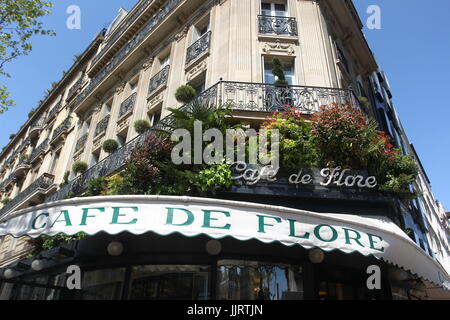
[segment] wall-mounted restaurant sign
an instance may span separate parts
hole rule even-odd
[[[268,205],[215,199],[165,196],[109,196],[107,197],[77,198],[46,204],[14,212],[0,222],[0,236],[8,234],[18,237],[25,235],[36,237],[44,234],[51,236],[60,233],[71,235],[82,232],[92,235],[102,231],[111,234],[117,234],[125,231],[135,234],[154,232],[161,235],[169,235],[176,232],[190,237],[204,234],[216,239],[231,237],[241,240],[256,239],[266,243],[279,242],[285,245],[300,245],[307,249],[318,247],[326,251],[337,250],[347,253],[358,252],[366,256],[370,255],[398,265],[442,286],[449,283],[448,273],[410,240],[400,228],[387,218],[350,215],[325,214]]]
[[[377,181],[376,177],[367,175],[367,173],[360,170],[354,170],[340,167],[319,169],[313,168],[310,169],[302,168],[295,171],[277,168],[275,169],[270,166],[254,166],[241,162],[233,164],[233,171],[232,180],[241,181],[247,185],[254,185],[260,182],[274,182],[282,179],[286,180],[289,184],[300,186],[311,186],[336,187],[374,189],[377,185]]]

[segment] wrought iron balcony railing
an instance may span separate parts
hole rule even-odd
[[[16,181],[17,180],[16,175],[15,177],[12,173],[7,179],[0,184],[0,190],[4,190],[9,184]]]
[[[135,92],[122,102],[119,112],[119,118],[132,111],[134,107],[137,95],[137,93]]]
[[[44,151],[48,148],[48,138],[47,138],[38,146],[34,149],[30,155],[29,160],[31,162],[36,158]]]
[[[51,141],[53,141],[59,137],[65,132],[66,132],[69,127],[70,127],[71,121],[71,117],[69,117],[65,119],[54,131]]]
[[[30,169],[30,164],[28,156],[25,156],[20,158],[16,166],[13,171],[13,174],[18,177],[19,176],[23,174],[28,170]]]
[[[81,150],[85,145],[88,137],[88,133],[82,135],[77,141],[75,149],[75,152],[77,152]]]
[[[162,86],[167,84],[170,67],[171,66],[167,65],[158,73],[153,77],[151,78],[149,87],[148,94],[150,94]]]
[[[79,195],[87,189],[90,180],[103,176],[107,176],[122,168],[129,158],[133,150],[138,144],[142,144],[149,133],[148,132],[138,136],[119,149],[90,168],[85,172],[75,178],[56,192],[45,199],[45,202],[49,202],[62,200],[68,197],[68,195]]]
[[[186,64],[187,65],[188,65],[193,61],[195,60],[204,53],[208,51],[209,51],[211,40],[211,31],[210,31],[206,33],[203,36],[195,42],[187,49]]]
[[[48,122],[58,111],[61,107],[61,101],[57,103],[54,108],[53,108],[48,112],[46,121]]]
[[[256,111],[271,112],[285,109],[288,104],[306,112],[318,111],[320,106],[333,103],[344,104],[348,104],[356,108],[360,107],[358,100],[351,90],[330,88],[293,86],[285,87],[279,87],[268,84],[247,83],[235,82],[226,82],[222,81],[200,94],[197,98],[208,102],[217,107],[227,103],[234,111]],[[78,195],[85,191],[90,180],[102,176],[107,176],[117,171],[125,165],[133,149],[138,145],[143,143],[148,135],[153,133],[151,130],[138,136],[104,159],[90,168],[84,173],[77,177],[59,190],[45,199],[46,202],[61,200],[65,199],[69,194],[74,195]],[[164,129],[165,121],[161,121],[153,128]]]
[[[255,111],[266,112],[285,111],[287,106],[296,108],[299,112],[310,113],[319,111],[321,106],[334,104],[348,104],[356,108],[360,107],[359,101],[351,90],[335,88],[300,86],[279,86],[271,84],[253,83],[222,81],[200,94],[199,98],[216,106],[227,104],[235,111]]]
[[[140,44],[152,31],[156,29],[159,25],[178,5],[183,0],[169,0],[159,11],[159,12],[152,17],[129,42],[120,49],[106,66],[104,66],[81,93],[76,96],[75,100],[75,104],[78,104],[86,98],[97,86],[101,82],[124,60],[126,56]]]
[[[83,84],[83,80],[84,76],[82,75],[69,90],[68,93],[68,99],[70,99],[73,95],[82,85]]]
[[[106,130],[108,126],[110,118],[110,115],[106,115],[102,120],[97,123],[96,128],[94,133],[94,137],[96,137],[100,135],[102,133],[106,132]]]
[[[284,17],[276,16],[258,15],[259,27],[259,34],[272,34],[279,35],[296,36],[298,35],[296,18],[290,17]]]
[[[44,128],[46,121],[46,119],[42,116],[31,124],[29,132],[30,135],[33,131],[42,130]]]
[[[47,173],[45,173],[41,176],[23,191],[6,204],[0,211],[0,218],[5,214],[13,209],[32,194],[40,190],[45,191],[52,185],[54,180],[54,176]]]

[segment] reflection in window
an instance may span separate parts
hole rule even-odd
[[[224,261],[219,261],[218,280],[218,299],[233,300],[303,300],[303,295],[302,271],[300,266],[277,265],[266,263],[243,261]]]
[[[120,268],[118,269],[114,269],[100,270],[85,272],[83,277],[82,286],[83,293],[82,298],[84,300],[116,300],[121,299],[121,295],[123,284],[125,272],[125,268]]]
[[[183,265],[175,266],[173,265],[169,266],[162,265],[158,266],[139,266],[133,267],[132,272],[130,295],[129,299],[136,300],[205,300],[209,299],[209,267],[197,266],[187,266]]]
[[[268,57],[267,58],[264,63],[264,82],[267,84],[273,84],[279,78],[274,75],[272,71],[273,67],[272,59]],[[295,79],[294,66],[293,61],[289,62],[281,61],[283,68],[285,78],[289,85],[295,85]]]

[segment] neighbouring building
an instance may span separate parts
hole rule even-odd
[[[392,94],[386,75],[380,69],[362,33],[362,24],[351,0],[141,0],[128,12],[122,9],[108,28],[100,32],[6,146],[0,155],[0,260],[0,299],[431,299],[450,299],[450,239],[449,216],[433,195],[428,177],[413,146],[407,138],[392,102]],[[142,142],[146,134],[137,134],[134,121],[147,120],[153,127],[170,114],[168,108],[183,107],[174,97],[175,90],[185,83],[195,88],[199,97],[215,105],[230,104],[234,119],[258,127],[271,112],[282,110],[287,101],[305,115],[317,112],[322,105],[345,103],[361,109],[385,131],[400,150],[415,157],[420,168],[418,179],[411,187],[419,196],[407,205],[395,198],[376,192],[350,192],[340,190],[292,188],[281,180],[273,185],[235,186],[229,191],[205,198],[158,196],[99,196],[95,198],[82,198],[90,180],[119,173],[135,146]],[[31,249],[29,237],[41,234],[53,235],[58,232],[44,219],[61,211],[71,234],[86,230],[92,236],[43,252],[33,259],[26,258]],[[82,290],[69,290],[65,287],[66,271],[68,265],[79,265],[82,271]],[[282,63],[290,90],[275,87],[272,61],[276,56]],[[381,290],[368,290],[366,268],[372,265],[381,267]],[[101,146],[109,138],[118,141],[119,149],[109,155]],[[88,169],[77,176],[71,168],[77,160],[87,162]],[[154,219],[149,216],[132,219],[139,212],[155,212]],[[114,217],[110,224],[100,213]],[[360,96],[370,107],[362,108]],[[188,220],[175,222],[181,216]]]

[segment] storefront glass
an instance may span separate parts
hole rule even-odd
[[[175,300],[179,299],[188,300],[206,300],[210,298],[209,293],[210,267],[206,266],[176,265],[155,265],[151,266],[136,266],[132,268],[132,272],[130,284],[129,299],[136,300]]]
[[[117,300],[122,298],[122,291],[124,282],[125,272],[125,268],[119,268],[115,269],[105,269],[92,271],[88,271],[84,273],[82,284],[82,300]]]
[[[250,261],[240,261],[225,260],[219,261],[218,268],[218,299],[227,300],[302,300],[304,296],[303,293],[302,270],[301,266],[282,265]]]

